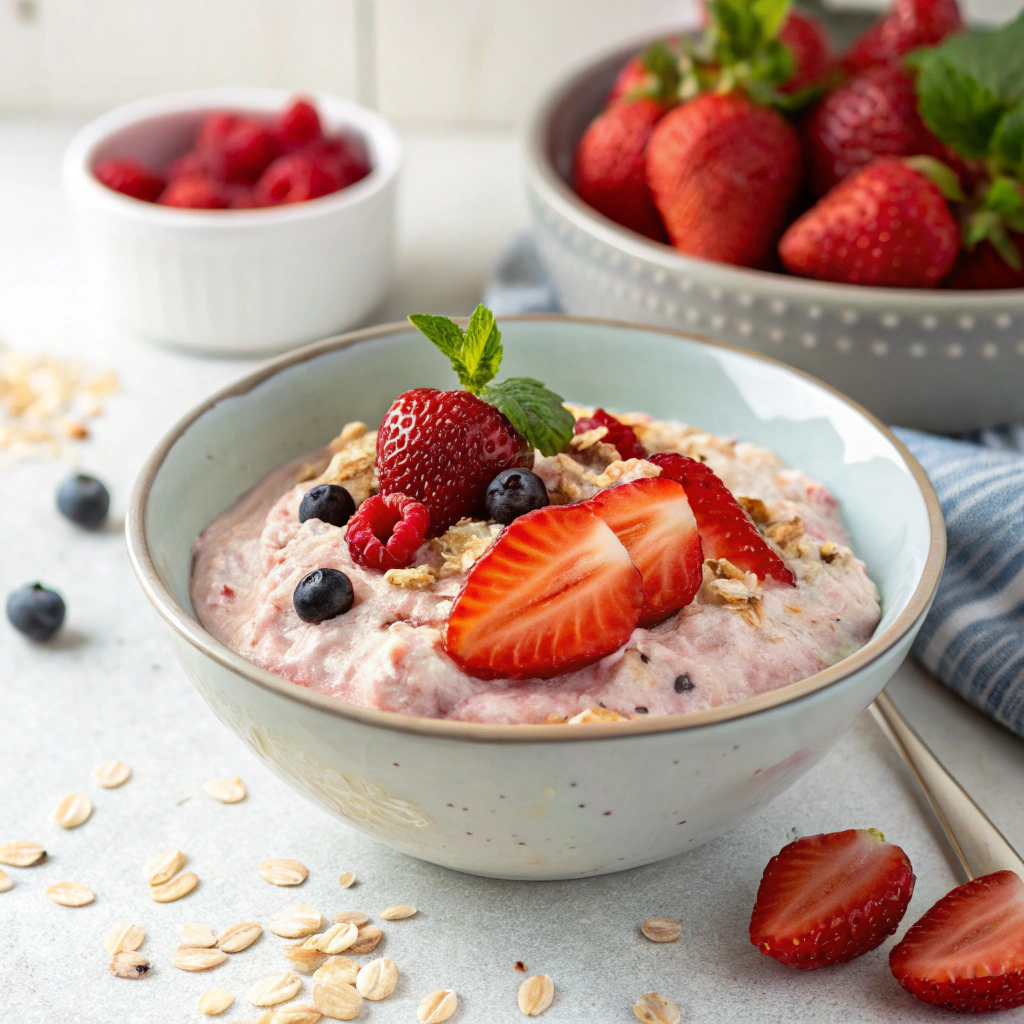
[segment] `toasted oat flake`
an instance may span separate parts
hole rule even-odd
[[[338,923],[350,922],[354,924],[359,928],[369,923],[370,917],[365,912],[354,911],[342,911],[334,915],[333,922]]]
[[[185,864],[185,854],[179,850],[171,850],[151,857],[143,867],[143,874],[150,885],[159,885],[168,881],[176,875]]]
[[[359,927],[357,940],[349,947],[348,952],[355,954],[363,954],[371,952],[379,945],[383,937],[383,931],[376,925],[369,924]]]
[[[214,778],[206,781],[203,786],[204,791],[212,798],[226,804],[231,804],[239,802],[245,798],[246,794],[245,786],[239,778]]]
[[[653,942],[660,943],[675,942],[680,937],[681,931],[680,923],[670,919],[653,918],[643,921],[640,927],[644,936]]]
[[[0,864],[18,867],[26,867],[38,863],[45,855],[45,848],[40,844],[25,840],[13,840],[0,843]]]
[[[457,1008],[458,1002],[456,993],[452,990],[437,990],[424,997],[417,1008],[417,1017],[421,1024],[438,1024],[450,1018]]]
[[[92,803],[87,794],[78,792],[64,797],[58,802],[51,815],[51,819],[62,828],[71,829],[79,826],[88,820],[92,812]]]
[[[393,921],[400,920],[412,917],[418,913],[417,909],[408,905],[397,905],[386,909],[379,914],[380,919],[386,921]]]
[[[387,570],[384,575],[384,582],[399,589],[416,590],[427,589],[437,582],[438,576],[437,572],[427,564],[415,567],[403,568],[395,568]]]
[[[116,976],[126,978],[135,979],[142,977],[148,973],[151,965],[148,959],[144,955],[132,950],[121,950],[113,955],[108,965],[110,972]]]
[[[103,944],[108,953],[114,955],[123,951],[135,951],[141,946],[145,938],[144,930],[133,924],[123,924],[114,927],[108,934]]]
[[[203,948],[210,948],[217,945],[217,936],[211,929],[204,925],[192,923],[183,923],[178,927],[177,932],[182,945]]]
[[[13,881],[9,875],[0,867],[0,892],[5,892],[9,890],[13,887]]]
[[[203,993],[198,1002],[198,1010],[205,1015],[216,1015],[222,1013],[234,1003],[234,996],[222,987]]]
[[[551,1004],[554,996],[554,982],[548,975],[541,974],[530,977],[524,980],[519,988],[517,1001],[520,1010],[527,1016],[537,1016],[544,1012]]]
[[[356,940],[358,936],[358,929],[356,925],[350,922],[334,923],[322,935],[316,936],[315,948],[330,955],[336,955],[348,949]]]
[[[305,974],[311,974],[324,965],[328,958],[327,954],[308,943],[312,940],[309,939],[283,947],[282,953],[296,971]]]
[[[335,974],[315,979],[313,987],[313,1003],[325,1016],[339,1020],[351,1020],[358,1015],[362,1006],[362,997],[353,985],[342,981]]]
[[[302,938],[316,933],[322,922],[322,917],[318,909],[309,905],[295,905],[278,912],[271,918],[268,926],[273,933],[283,938]]]
[[[228,959],[226,952],[216,948],[206,948],[190,946],[179,946],[173,955],[171,961],[173,966],[183,971],[196,972],[203,971],[217,967]]]
[[[383,957],[372,961],[364,966],[359,972],[356,981],[356,989],[363,998],[372,1001],[380,1001],[391,995],[396,987],[398,979],[398,971],[394,961],[387,957]]]
[[[314,982],[332,978],[343,984],[355,985],[360,968],[358,964],[346,957],[337,956],[329,959],[313,974]]]
[[[260,862],[258,869],[261,876],[268,883],[280,886],[293,886],[301,884],[308,877],[308,871],[304,865],[294,859],[268,859]]]
[[[90,888],[82,883],[63,881],[48,885],[44,891],[46,896],[53,902],[68,907],[81,907],[94,901],[94,894]]]
[[[175,901],[191,893],[195,888],[199,881],[194,872],[187,872],[178,875],[165,883],[151,886],[150,892],[152,900],[159,903],[167,903]]]
[[[101,787],[108,789],[117,788],[126,782],[131,774],[130,768],[123,762],[119,760],[109,760],[103,762],[93,770],[92,775]]]
[[[587,709],[570,718],[567,724],[583,724],[605,722],[613,722],[626,721],[627,719],[618,713],[602,707],[596,706]]]
[[[232,925],[222,931],[217,941],[217,946],[222,950],[229,953],[235,953],[240,952],[247,948],[262,935],[262,925],[253,921],[243,921]]]
[[[323,1014],[314,1006],[307,1003],[293,1003],[282,1007],[276,1011],[271,1019],[269,1024],[317,1024]]]
[[[352,887],[355,882],[356,878],[355,874],[350,871],[345,871],[339,877],[339,884],[341,888],[346,889]],[[337,916],[335,920],[337,923]]]
[[[246,1000],[256,1006],[273,1006],[290,1000],[299,992],[302,986],[302,981],[295,972],[287,971],[264,978],[252,985],[246,994]]]
[[[675,1003],[656,992],[649,992],[642,995],[634,1006],[634,1015],[644,1024],[679,1024],[681,1018],[679,1010]]]

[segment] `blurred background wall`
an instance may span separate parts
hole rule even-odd
[[[263,85],[334,92],[377,106],[395,120],[444,125],[506,126],[519,118],[548,81],[569,66],[618,43],[696,20],[693,0],[328,0],[0,0],[0,108],[99,108],[167,90],[222,85]],[[966,0],[966,10],[977,20],[999,20],[1017,12],[1019,0]]]

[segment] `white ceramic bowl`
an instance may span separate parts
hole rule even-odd
[[[622,410],[640,409],[765,444],[828,486],[841,502],[854,545],[880,588],[884,616],[870,643],[840,663],[800,682],[749,700],[688,715],[592,725],[499,726],[419,718],[350,705],[293,684],[242,659],[199,626],[189,602],[193,539],[219,514],[278,464],[325,444],[348,419],[377,423],[396,393],[414,386],[453,387],[455,378],[408,324],[384,326],[319,343],[262,368],[192,411],[164,438],[145,466],[132,497],[127,529],[131,559],[181,663],[212,709],[276,774],[331,814],[411,855],[469,872],[513,878],[577,877],[632,867],[691,849],[724,831],[778,794],[821,758],[884,687],[908,651],[931,601],[945,551],[938,501],[918,464],[886,429],[836,392],[769,359],[657,329],[595,321],[511,317],[502,319],[505,373],[535,375],[563,394]],[[620,372],[629,362],[658,371],[633,376]]]
[[[313,96],[327,134],[349,131],[363,140],[373,168],[366,178],[343,190],[309,202],[257,210],[197,211],[163,207],[126,197],[100,184],[91,171],[99,159],[124,156],[161,169],[190,148],[202,117],[213,110],[237,110],[272,114],[282,110],[294,94],[286,90],[247,89],[209,90],[156,97],[116,108],[83,127],[70,144],[64,160],[64,181],[77,224],[92,297],[100,313],[122,327],[150,339],[218,353],[249,354],[280,351],[364,322],[383,298],[391,278],[395,247],[395,195],[401,152],[396,133],[381,116],[347,100],[323,95]]]
[[[617,70],[643,46],[635,45],[604,58],[557,83],[540,102],[528,123],[523,144],[527,191],[541,252],[567,313],[624,319],[694,331],[774,356],[818,376],[860,402],[886,422],[944,432],[960,432],[1024,419],[1024,290],[974,292],[875,288],[829,284],[693,258],[618,226],[578,199],[571,187],[572,158],[579,138],[603,104]]]

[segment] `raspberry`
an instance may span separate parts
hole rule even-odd
[[[278,154],[279,148],[275,139],[266,126],[254,119],[227,114],[219,114],[207,119],[200,133],[198,149],[204,162],[215,177],[227,182],[254,183]]]
[[[136,199],[149,202],[156,202],[165,186],[164,180],[148,170],[141,164],[136,161],[125,159],[107,159],[98,163],[93,172],[99,181],[111,189]]]
[[[621,459],[626,460],[634,458],[644,459],[648,456],[646,450],[640,442],[633,429],[599,407],[591,417],[585,417],[577,420],[574,427],[574,434],[580,434],[601,427],[606,427],[608,432],[602,440],[617,449]]]
[[[303,153],[296,153],[280,157],[269,166],[257,183],[256,192],[259,202],[263,205],[277,205],[307,201],[337,191],[339,187],[331,176],[313,160]]]
[[[275,127],[275,133],[283,151],[290,152],[300,148],[311,142],[321,138],[322,132],[320,120],[316,109],[307,99],[297,99],[278,117]]]
[[[430,522],[430,514],[425,505],[401,493],[393,493],[388,495],[376,495],[365,500],[347,524],[346,537],[350,554],[354,561],[366,567],[384,570],[402,568],[410,565],[416,551],[424,541]]]
[[[198,150],[193,149],[176,160],[167,171],[167,177],[170,182],[185,177],[201,176],[206,173],[204,163]]]
[[[223,209],[228,207],[229,201],[224,192],[218,184],[205,176],[195,176],[177,179],[171,182],[160,196],[159,203],[165,206],[196,209]]]
[[[336,189],[346,188],[371,173],[369,163],[361,147],[353,140],[342,137],[333,139],[322,139],[305,146],[302,151],[303,155],[309,157],[319,167],[332,177]]]

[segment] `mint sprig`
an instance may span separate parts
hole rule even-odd
[[[516,431],[545,456],[555,455],[566,447],[573,434],[574,418],[564,407],[562,398],[534,378],[520,377],[492,383],[499,369],[503,353],[501,335],[491,311],[482,305],[478,305],[464,331],[447,317],[415,313],[408,318],[449,360],[463,387],[504,414]]]

